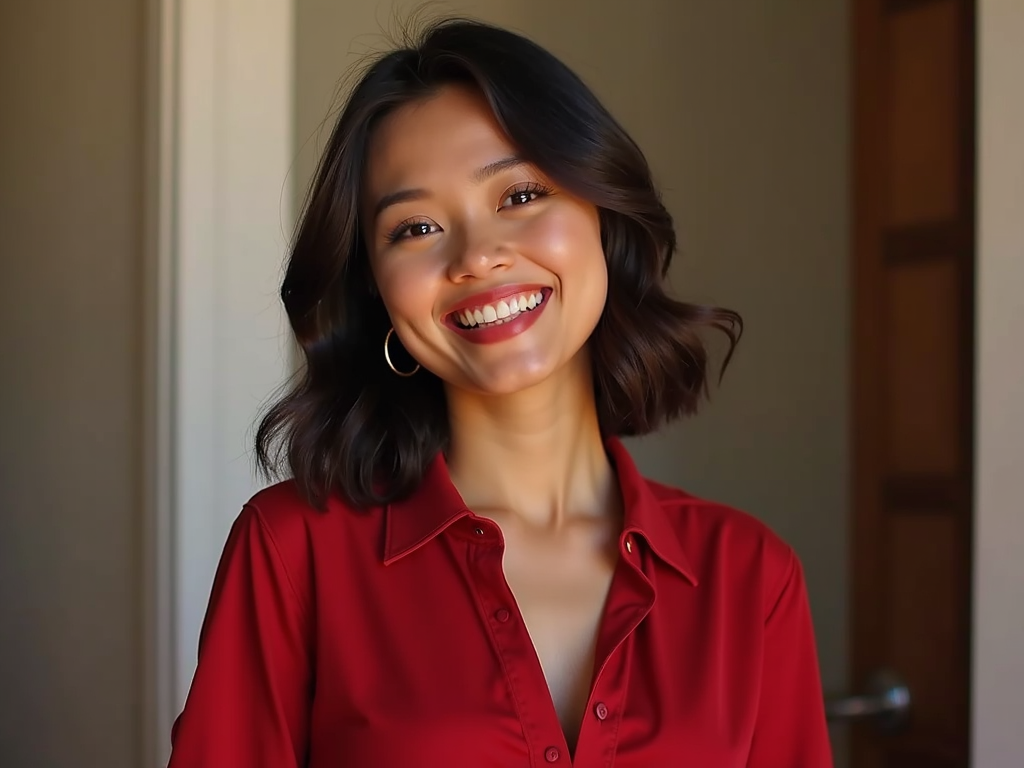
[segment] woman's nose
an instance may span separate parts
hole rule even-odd
[[[496,270],[507,269],[514,261],[514,249],[495,237],[485,234],[479,234],[475,236],[467,236],[453,253],[449,267],[449,278],[454,282],[460,282],[471,279],[483,279]]]

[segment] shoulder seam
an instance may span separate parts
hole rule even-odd
[[[252,510],[256,519],[273,547],[286,581],[295,601],[298,606],[304,620],[309,620],[309,607],[298,591],[273,532],[267,523],[260,508],[255,504],[250,502],[244,505]]]
[[[797,564],[797,559],[794,550],[786,543],[787,563],[780,580],[781,584],[775,594],[775,596],[770,608],[766,614],[764,621],[766,625],[771,620],[790,584]]]

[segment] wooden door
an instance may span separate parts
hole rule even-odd
[[[973,381],[974,195],[974,0],[851,0],[853,75],[853,375],[851,683],[862,687],[876,670],[888,669],[905,679],[912,697],[910,722],[896,732],[881,736],[870,722],[852,726],[853,768],[967,768],[969,752],[969,699]]]

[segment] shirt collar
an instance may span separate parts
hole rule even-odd
[[[472,514],[451,480],[443,454],[439,453],[431,462],[418,488],[408,498],[389,504],[385,511],[384,564],[388,565],[421,547],[457,521]],[[669,518],[669,514],[649,482],[640,473],[628,451],[617,438],[609,438],[604,445],[617,474],[624,505],[623,539],[631,535],[641,537],[659,558],[695,585],[697,581],[677,530]]]

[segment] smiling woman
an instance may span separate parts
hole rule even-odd
[[[675,247],[674,231],[641,151],[580,80],[553,56],[520,35],[471,21],[447,20],[370,64],[334,129],[309,194],[281,294],[306,361],[302,379],[265,417],[256,439],[263,468],[292,474],[246,503],[225,548],[201,638],[199,667],[185,708],[175,725],[171,766],[501,766],[555,763],[622,768],[679,765],[761,768],[825,768],[830,762],[814,643],[801,568],[789,547],[749,516],[642,479],[618,438],[643,433],[697,408],[711,376],[702,331],[724,331],[732,354],[741,326],[736,313],[676,301],[662,283]]]
[[[553,376],[581,384],[580,395],[591,389],[588,343],[606,303],[608,269],[605,262],[598,208],[555,182],[518,153],[479,91],[456,83],[441,87],[436,95],[397,109],[381,120],[370,142],[363,193],[376,217],[367,216],[366,251],[373,277],[394,328],[412,357],[447,384],[449,410],[463,408],[463,395],[519,393]]]

